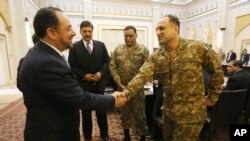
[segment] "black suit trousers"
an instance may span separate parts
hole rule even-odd
[[[92,119],[92,111],[90,110],[82,110],[82,126],[83,134],[85,139],[91,139],[92,135],[93,126]],[[106,111],[101,110],[97,110],[95,111],[96,113],[97,123],[99,127],[100,131],[100,134],[102,138],[108,137],[108,128],[107,119],[107,115]],[[102,93],[98,91],[97,85],[92,85],[90,90],[89,92],[97,94],[98,94]]]

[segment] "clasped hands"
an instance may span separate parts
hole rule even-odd
[[[101,74],[102,73],[98,72],[94,74],[87,73],[89,74],[84,75],[83,78],[84,79],[90,82],[96,82],[100,80],[101,78]]]
[[[115,98],[115,106],[116,108],[120,108],[120,107],[124,106],[127,100],[126,96],[123,92],[119,92],[117,91],[112,94]]]

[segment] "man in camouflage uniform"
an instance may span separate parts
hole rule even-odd
[[[147,49],[144,45],[138,44],[136,41],[137,34],[136,33],[136,28],[133,26],[127,26],[124,30],[124,39],[126,44],[122,44],[117,47],[114,51],[111,57],[110,68],[111,73],[113,78],[117,85],[119,90],[124,90],[125,87],[132,79],[138,72],[143,63],[148,59],[149,53]],[[140,88],[138,93],[133,93],[134,97],[129,100],[125,105],[125,106],[120,109],[122,125],[124,129],[124,141],[130,141],[129,128],[133,128],[135,130],[136,134],[141,135],[141,141],[145,140],[146,127],[145,112],[145,105],[144,92],[143,88]]]
[[[152,54],[142,67],[139,72],[128,85],[126,89],[122,92],[126,94],[128,100],[135,95],[137,91],[141,89],[146,82],[151,79],[155,72],[157,74],[162,77],[162,83],[164,91],[163,100],[163,119],[164,123],[163,128],[163,141],[197,141],[203,125],[203,123],[207,116],[206,106],[213,106],[222,90],[223,78],[223,72],[220,63],[214,51],[210,48],[205,47],[204,44],[197,41],[183,39],[179,37],[180,23],[178,18],[172,15],[168,15],[160,19],[156,28],[157,37],[161,46],[160,50]],[[204,95],[203,69],[207,71],[210,75],[210,78],[208,88],[208,96]]]

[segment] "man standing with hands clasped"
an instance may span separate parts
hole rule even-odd
[[[129,101],[144,85],[144,84],[150,80],[155,73],[162,79],[162,84],[164,92],[163,99],[163,141],[194,141],[198,140],[200,132],[203,126],[204,121],[207,116],[207,111],[206,106],[213,106],[222,90],[223,80],[223,72],[220,63],[216,54],[210,47],[205,47],[203,43],[197,41],[184,39],[179,36],[180,27],[180,23],[178,18],[172,15],[168,15],[161,18],[156,27],[156,31],[159,42],[161,46],[159,50],[152,54],[140,69],[139,73],[131,80],[126,88],[123,92]],[[203,77],[203,70],[206,70],[210,75],[208,90],[208,95],[205,96],[204,82]]]
[[[102,42],[92,39],[93,33],[93,24],[88,21],[83,21],[80,26],[80,32],[82,39],[73,44],[74,48],[71,49],[69,53],[69,62],[72,69],[76,75],[79,82],[83,90],[89,92],[93,93],[104,94],[105,84],[105,75],[107,75],[108,71],[109,62],[110,60],[105,44]],[[91,140],[92,136],[92,110],[82,110],[82,122],[83,134],[86,141]],[[97,122],[100,130],[100,134],[103,141],[109,141],[107,117],[106,110],[96,110]]]
[[[124,29],[124,39],[125,43],[118,46],[114,51],[111,58],[110,67],[110,71],[120,91],[124,90],[126,86],[138,72],[140,68],[143,64],[148,58],[149,52],[145,46],[136,42],[137,34],[135,26],[126,26]],[[146,124],[145,107],[145,102],[144,89],[142,88],[139,92],[124,105],[124,107],[120,108],[121,118],[121,124],[124,130],[124,141],[130,141],[131,139],[129,131],[130,127],[135,130],[136,134],[140,135],[140,141],[145,141],[145,135],[147,132]]]
[[[60,9],[52,7],[46,7],[39,9],[35,16],[33,24],[35,33],[40,39],[33,48],[30,49],[24,58],[22,63],[19,64],[18,87],[23,94],[24,103],[27,109],[26,120],[24,132],[24,141],[80,141],[79,126],[79,109],[86,109],[90,110],[94,109],[99,110],[113,110],[115,105],[117,107],[123,106],[126,100],[124,96],[120,95],[119,93],[115,93],[109,96],[91,94],[91,93],[83,91],[76,80],[70,68],[62,57],[62,51],[72,46],[72,40],[75,33],[66,15]]]

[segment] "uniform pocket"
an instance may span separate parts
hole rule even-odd
[[[178,75],[178,79],[179,79],[183,82],[196,82],[197,80],[197,78],[200,73],[202,67],[198,60],[196,59],[190,58],[186,58],[184,59],[180,59],[175,65],[175,67],[178,67],[174,70],[178,70],[179,74]]]

